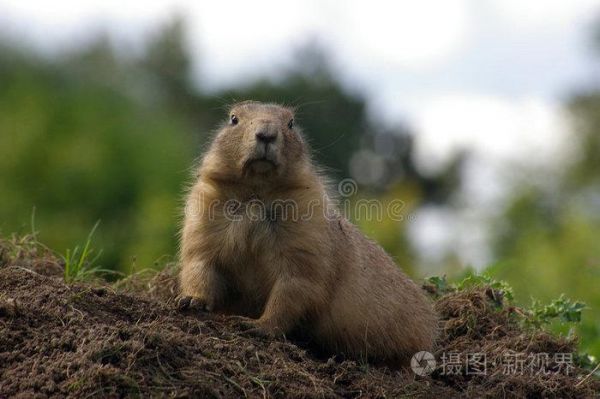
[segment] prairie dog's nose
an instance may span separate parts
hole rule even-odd
[[[275,141],[277,136],[277,132],[272,129],[265,129],[267,128],[259,130],[256,134],[256,137],[257,141],[268,144],[273,142]]]

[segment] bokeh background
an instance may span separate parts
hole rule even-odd
[[[98,220],[94,245],[103,251],[101,266],[125,272],[146,267],[159,267],[176,254],[182,195],[192,165],[232,101],[250,99],[280,102],[298,107],[297,122],[305,128],[317,158],[335,180],[351,178],[360,184],[353,199],[403,200],[406,205],[404,220],[356,220],[364,232],[379,241],[410,274],[459,276],[471,270],[487,273],[513,285],[518,303],[553,299],[562,293],[589,304],[578,332],[584,351],[600,356],[600,1],[582,0],[312,1],[197,2],[191,1],[65,1],[1,0],[0,5],[0,232],[5,235],[39,230],[40,240],[60,252],[81,243]]]

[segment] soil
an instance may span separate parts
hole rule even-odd
[[[381,397],[442,398],[467,397],[597,397],[600,393],[600,381],[575,365],[567,373],[555,359],[555,354],[576,352],[576,342],[537,331],[523,330],[518,321],[518,309],[502,304],[497,292],[485,287],[446,294],[436,300],[435,305],[441,317],[442,335],[435,355],[439,365],[431,375],[418,376],[411,369],[394,370],[365,363],[325,356],[298,342],[262,339],[246,336],[236,319],[202,313],[182,313],[173,306],[176,289],[176,267],[170,266],[157,275],[145,279],[135,276],[115,284],[96,282],[66,284],[60,275],[60,261],[50,252],[38,246],[16,248],[0,241],[0,397],[212,397],[217,398],[250,397],[312,398],[357,397],[377,398]],[[501,367],[508,354],[547,354],[550,360],[544,366],[544,372],[509,374]],[[466,358],[475,353],[486,353],[486,375],[460,370],[455,374],[446,366],[440,365],[442,357]]]

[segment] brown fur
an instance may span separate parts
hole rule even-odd
[[[417,285],[408,278],[379,246],[362,235],[354,225],[335,213],[323,179],[312,162],[300,131],[288,126],[294,111],[277,105],[246,102],[234,105],[230,112],[237,118],[237,124],[228,123],[221,128],[200,165],[198,179],[189,193],[181,243],[182,272],[180,277],[182,297],[189,304],[190,300],[207,310],[251,317],[257,332],[269,335],[286,334],[301,327],[324,348],[353,357],[390,361],[405,361],[418,351],[431,350],[436,336],[437,320],[430,304]],[[275,142],[262,150],[255,134],[258,130],[276,136]],[[295,212],[273,206],[279,201],[294,201]],[[269,152],[267,161],[258,161]],[[254,207],[258,202],[264,204],[264,208]]]

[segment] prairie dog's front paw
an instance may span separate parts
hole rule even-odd
[[[176,305],[179,311],[188,310],[197,310],[201,311],[208,312],[212,311],[212,307],[204,299],[197,297],[183,295],[178,297],[176,301]]]
[[[278,328],[269,328],[263,323],[257,320],[244,317],[240,316],[230,316],[230,319],[235,320],[236,326],[242,330],[242,334],[246,336],[256,337],[261,338],[274,338],[283,335]]]
[[[257,326],[247,329],[243,332],[244,335],[259,338],[263,338],[270,339],[275,338],[282,335],[283,334],[277,334],[276,331],[273,331],[257,325]]]
[[[234,326],[239,329],[243,331],[244,331],[255,328],[257,326],[256,324],[257,320],[248,317],[236,315],[228,315],[227,317],[229,320],[234,322]]]

